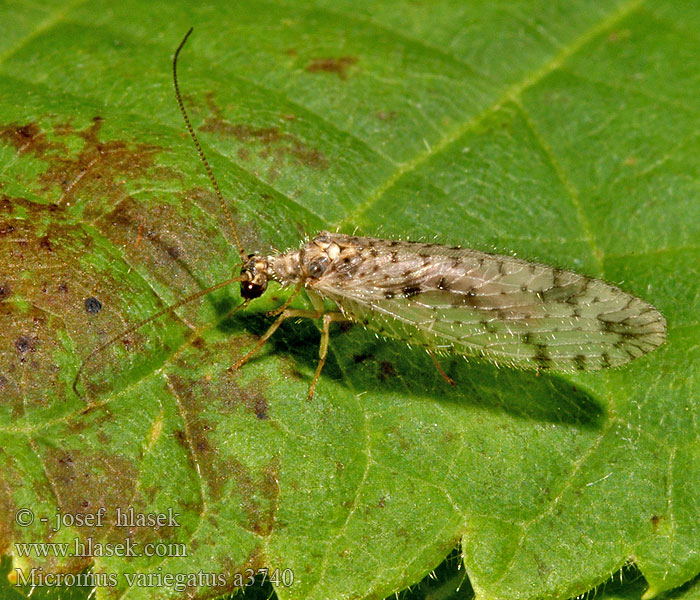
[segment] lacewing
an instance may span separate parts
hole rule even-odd
[[[318,365],[309,390],[309,399],[313,394],[327,355],[330,323],[334,321],[352,321],[378,333],[428,350],[441,374],[450,382],[435,359],[435,353],[482,357],[494,363],[513,367],[569,372],[595,370],[622,365],[657,348],[666,339],[666,320],[652,305],[602,280],[512,257],[435,244],[388,240],[323,232],[302,245],[300,249],[272,255],[247,254],[241,245],[236,227],[191,124],[178,87],[177,58],[192,30],[188,31],[173,58],[173,74],[176,97],[186,125],[233,232],[242,262],[240,274],[207,290],[203,290],[163,310],[110,339],[90,353],[80,367],[72,386],[78,395],[77,384],[87,361],[112,343],[166,313],[198,297],[238,280],[241,284],[242,307],[265,292],[270,280],[295,289],[289,299],[274,312],[278,317],[251,350],[233,366],[238,369],[264,344],[286,318],[321,318],[323,323]],[[314,310],[289,309],[292,299],[305,289]],[[335,302],[337,310],[329,312],[324,310],[324,298]]]

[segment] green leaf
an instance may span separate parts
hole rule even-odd
[[[649,596],[679,586],[700,572],[700,456],[697,427],[700,202],[698,37],[700,14],[693,2],[637,0],[630,2],[274,2],[7,3],[0,9],[7,34],[0,39],[0,547],[16,568],[77,573],[90,566],[118,581],[97,586],[98,598],[181,597],[180,576],[196,598],[229,591],[265,566],[280,576],[274,588],[279,598],[381,598],[420,580],[461,541],[465,569],[477,598],[559,598],[584,593],[631,561],[647,579]],[[191,24],[196,28],[181,57],[180,82],[187,106],[248,252],[292,248],[322,228],[386,237],[430,240],[510,253],[606,279],[653,303],[669,320],[668,344],[621,369],[577,376],[535,375],[456,358],[441,362],[458,387],[448,387],[423,351],[378,339],[360,327],[333,329],[329,359],[312,402],[305,398],[316,364],[320,331],[312,322],[286,322],[253,361],[232,370],[272,321],[264,314],[290,296],[278,287],[233,316],[226,316],[241,302],[235,284],[187,305],[93,354],[80,381],[83,400],[70,389],[81,360],[102,343],[169,304],[236,274],[240,263],[230,229],[182,124],[170,82],[172,53]],[[149,543],[167,556],[20,556],[21,542],[86,543],[91,538],[114,549],[130,540],[142,552]],[[116,527],[116,510],[178,514],[167,526]],[[104,523],[51,529],[56,510],[70,518],[107,509]],[[32,511],[34,522],[23,527],[14,517],[22,508]],[[144,577],[128,584],[126,573]]]

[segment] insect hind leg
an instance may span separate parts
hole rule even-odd
[[[439,363],[438,359],[433,352],[427,351],[432,360],[438,372],[447,383],[451,386],[456,386],[456,382],[449,376],[445,372]]]

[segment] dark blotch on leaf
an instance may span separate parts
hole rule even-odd
[[[50,252],[52,251],[52,247],[50,239],[48,236],[45,236],[40,239],[39,244],[41,248],[46,250]]]
[[[387,361],[380,361],[380,378],[383,380],[396,377],[397,374],[395,368],[391,362]]]
[[[99,313],[102,308],[102,304],[97,298],[93,297],[88,297],[84,303],[86,312],[90,314],[95,314]]]
[[[220,109],[214,101],[213,95],[208,94],[207,101],[212,114],[199,129],[203,131],[218,133],[234,138],[251,146],[254,144],[262,147],[259,156],[272,162],[272,171],[271,178],[275,178],[284,158],[291,158],[303,165],[313,169],[322,170],[328,168],[328,160],[321,152],[305,143],[302,139],[291,133],[285,132],[276,126],[270,127],[257,127],[249,124],[228,122]],[[246,158],[250,151],[246,149]]]
[[[320,58],[313,59],[306,67],[306,71],[312,73],[332,73],[337,74],[343,80],[347,79],[347,72],[349,67],[359,62],[356,56],[343,56],[342,57]]]
[[[256,400],[254,408],[256,417],[260,420],[268,420],[269,418],[267,411],[268,411],[268,406],[266,400],[259,396]]]
[[[15,346],[18,351],[23,354],[29,351],[33,351],[35,345],[36,339],[28,336],[22,335],[15,342]]]

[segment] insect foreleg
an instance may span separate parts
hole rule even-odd
[[[340,312],[330,312],[323,315],[323,325],[321,341],[319,349],[319,360],[313,380],[308,393],[308,398],[310,401],[313,397],[316,385],[326,360],[329,342],[330,328],[330,323],[334,321],[345,321],[349,320]]]
[[[323,311],[290,309],[285,309],[268,329],[251,350],[233,366],[233,370],[237,370],[251,358],[265,343],[275,332],[286,319],[291,318],[307,318],[316,319],[322,317]]]

